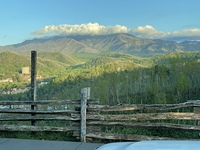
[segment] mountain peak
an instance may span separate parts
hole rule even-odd
[[[40,52],[61,52],[69,54],[80,53],[86,53],[97,54],[103,51],[108,51],[115,52],[126,53],[134,55],[143,56],[158,54],[165,54],[170,52],[179,51],[196,51],[200,50],[200,42],[198,41],[187,42],[177,43],[173,41],[168,41],[157,39],[153,39],[155,40],[149,39],[139,38],[127,33],[115,33],[117,34],[101,35],[81,35],[61,36],[57,36],[41,38],[31,39],[33,40],[27,40],[21,43],[13,45],[0,47],[0,51],[10,50],[15,52],[22,53],[30,53],[31,50],[36,50]]]

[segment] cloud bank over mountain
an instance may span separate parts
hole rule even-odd
[[[78,34],[79,35],[85,35],[89,34],[94,35],[102,35],[106,34],[121,33],[128,33],[130,29],[127,28],[127,27],[119,25],[111,26],[105,27],[107,26],[100,25],[97,23],[87,23],[89,24],[71,25],[65,24],[57,26],[54,25],[46,26],[43,28],[36,31],[32,32],[32,34],[37,35],[54,34],[74,35]]]
[[[166,32],[156,30],[153,26],[149,25],[143,26],[139,26],[134,29],[129,29],[128,27],[120,25],[111,26],[107,26],[101,25],[97,23],[89,23],[87,24],[77,24],[73,25],[67,24],[57,25],[50,25],[32,32],[31,34],[35,36],[57,35],[102,35],[118,33],[129,33],[136,36],[141,38],[158,39],[173,40],[177,41],[192,40],[200,40],[200,28],[192,28],[178,31]]]

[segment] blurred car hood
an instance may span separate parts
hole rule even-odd
[[[99,150],[200,150],[200,141],[186,141],[166,140],[151,140],[153,141],[149,141],[131,142],[124,142],[112,143],[106,144],[96,149]]]

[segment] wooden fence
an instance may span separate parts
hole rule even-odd
[[[61,132],[76,131],[82,134],[78,137],[82,141],[86,141],[86,122],[85,118],[86,114],[86,107],[92,104],[96,104],[100,101],[97,99],[90,99],[89,94],[91,88],[83,88],[81,94],[82,92],[82,98],[77,100],[50,100],[42,101],[44,100],[31,101],[33,100],[27,101],[0,101],[0,131],[28,131],[39,132],[46,131]],[[65,121],[65,123],[58,127],[53,124],[49,123],[51,125],[45,126],[39,122],[43,121],[47,122],[58,121]],[[77,110],[77,107],[82,108],[81,110]],[[34,111],[32,108],[34,105]],[[6,125],[5,122],[9,122]],[[71,108],[71,110],[68,109]]]
[[[74,135],[83,142],[93,139],[105,139],[121,141],[133,141],[163,139],[173,139],[177,137],[164,136],[166,135],[161,133],[180,131],[182,133],[190,134],[193,133],[195,139],[198,139],[198,134],[200,130],[199,122],[200,118],[200,101],[198,100],[190,101],[179,104],[154,104],[150,105],[144,104],[140,104],[126,105],[126,104],[114,106],[103,105],[99,105],[99,99],[90,99],[90,88],[85,88],[81,90],[82,98],[78,100],[57,100],[39,101],[41,100],[33,101],[0,101],[0,106],[5,106],[9,107],[14,105],[17,106],[24,106],[17,109],[0,107],[0,131],[45,131],[64,132],[73,131]],[[67,121],[67,123],[60,126],[44,125],[39,124],[43,121]],[[24,125],[20,124],[13,125],[13,121],[18,122],[24,122]],[[60,106],[59,109],[52,109],[50,105],[53,107]],[[35,110],[31,110],[31,106],[35,105]],[[36,122],[34,125],[31,124],[32,120]],[[9,122],[6,125],[5,122]],[[27,122],[30,122],[29,126]]]
[[[101,132],[88,132],[87,137],[93,138],[106,139],[128,141],[153,140],[157,140],[178,139],[174,134],[179,134],[179,139],[187,139],[184,137],[181,138],[182,134],[188,134],[187,138],[194,139],[199,139],[200,126],[199,122],[200,118],[200,100],[194,100],[183,103],[177,104],[153,104],[149,105],[145,104],[121,105],[115,106],[95,105],[88,107],[87,122],[87,127],[92,125],[94,129],[100,128]],[[97,113],[99,114],[89,114],[93,112]],[[165,134],[169,135],[165,138]],[[176,133],[177,130],[180,133]],[[171,136],[169,136],[171,132]]]

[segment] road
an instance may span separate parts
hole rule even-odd
[[[88,143],[74,142],[58,141],[54,141],[36,140],[32,140],[18,139],[0,138],[0,150],[94,150],[102,144]]]

